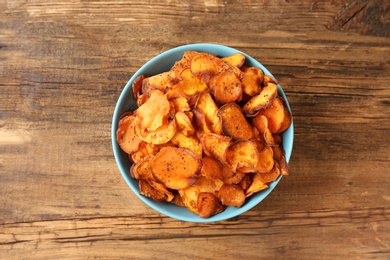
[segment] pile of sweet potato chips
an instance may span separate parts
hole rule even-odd
[[[125,113],[120,119],[117,132],[117,140],[122,150],[128,154],[132,164],[130,171],[131,176],[139,181],[139,189],[141,194],[157,201],[165,201],[186,207],[191,212],[205,219],[222,211],[228,206],[239,207],[243,205],[247,197],[268,187],[269,183],[275,180],[281,175],[287,175],[289,170],[281,143],[281,133],[291,125],[292,117],[283,100],[278,94],[276,81],[262,72],[260,68],[244,66],[245,56],[239,53],[222,58],[203,52],[187,51],[180,60],[175,63],[171,70],[152,76],[140,75],[133,83],[133,94],[138,106],[137,110]]]

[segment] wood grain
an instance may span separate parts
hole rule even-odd
[[[295,259],[390,259],[390,87],[390,29],[389,4],[385,1],[262,1],[131,1],[26,1],[0,0],[0,259],[83,259],[87,258],[120,259],[180,258],[211,259],[219,258],[236,259],[280,258]],[[111,147],[111,121],[116,101],[125,84],[140,66],[159,53],[179,45],[200,42],[217,43],[237,48],[257,59],[270,70],[279,81],[286,93],[293,111],[295,130],[294,149],[290,164],[291,174],[283,179],[267,199],[247,213],[233,219],[217,223],[201,224],[181,222],[161,215],[149,208],[130,191],[116,167]]]

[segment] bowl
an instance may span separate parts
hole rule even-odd
[[[213,222],[225,220],[238,216],[254,207],[267,197],[279,182],[282,176],[270,184],[268,188],[253,195],[248,198],[243,206],[239,208],[232,207],[228,207],[222,212],[209,218],[202,218],[188,211],[187,208],[177,206],[173,203],[161,202],[157,202],[139,194],[138,181],[131,177],[129,171],[131,164],[126,153],[123,152],[116,141],[116,134],[118,122],[121,115],[125,112],[135,110],[137,106],[132,93],[132,83],[140,74],[153,75],[170,70],[174,63],[182,58],[184,52],[190,50],[204,52],[223,57],[239,52],[243,54],[246,58],[245,65],[258,67],[267,75],[274,77],[262,64],[250,56],[236,49],[220,45],[203,43],[205,44],[192,44],[180,46],[169,50],[162,53],[153,58],[141,67],[131,78],[127,83],[120,95],[115,108],[113,116],[111,133],[112,137],[112,144],[115,160],[120,172],[130,189],[146,204],[160,213],[165,215],[182,221],[193,222]],[[288,163],[292,152],[294,132],[293,121],[290,126],[282,135],[282,144],[285,151],[285,156]],[[277,85],[279,94],[286,102],[287,107],[291,111],[287,98],[281,86]]]

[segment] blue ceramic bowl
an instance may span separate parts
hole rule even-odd
[[[206,52],[223,57],[238,52],[242,52],[233,48],[214,44],[191,44],[174,48],[160,54],[149,61],[144,65],[133,75],[124,88],[117,102],[113,116],[111,133],[112,137],[112,143],[115,160],[123,177],[128,185],[137,196],[146,204],[157,211],[165,215],[179,220],[191,222],[214,222],[229,219],[237,216],[249,210],[266,198],[279,182],[282,176],[268,186],[269,188],[253,195],[248,198],[243,206],[239,208],[228,207],[222,212],[216,215],[206,219],[200,217],[190,212],[185,207],[179,207],[171,203],[159,202],[154,201],[139,194],[138,181],[134,179],[130,176],[129,171],[131,164],[127,155],[120,148],[116,140],[116,134],[118,122],[121,115],[127,111],[135,110],[137,106],[132,94],[132,82],[141,74],[153,75],[170,70],[174,63],[182,58],[183,53],[188,50],[192,50],[202,52]],[[282,134],[283,142],[287,163],[290,159],[293,145],[294,129],[293,124]],[[243,52],[246,58],[246,65],[261,68],[266,75],[272,75],[262,64]],[[280,85],[278,86],[279,95],[284,98],[290,111],[291,111],[288,101]]]

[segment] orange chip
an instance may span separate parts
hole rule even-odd
[[[196,182],[191,186],[187,188],[179,190],[179,194],[180,194],[182,198],[184,203],[189,211],[193,213],[198,214],[198,197],[201,192],[207,192],[214,193],[218,192],[218,191],[223,184],[224,183],[220,180],[214,179],[210,179],[203,176],[200,176]]]
[[[209,92],[205,92],[201,94],[200,95],[195,107],[201,111],[204,114],[206,123],[208,128],[212,132],[216,134],[221,134],[222,132],[222,127],[220,119],[217,114],[218,112],[218,108]]]
[[[251,117],[257,115],[260,110],[269,106],[277,94],[277,86],[274,84],[269,83],[266,87],[265,86],[259,94],[253,97],[244,105],[242,109],[245,116]]]
[[[208,90],[208,88],[205,82],[200,78],[194,75],[189,68],[184,70],[181,74],[183,81],[182,87],[183,89],[183,93],[189,96],[195,95],[203,92],[207,90]]]
[[[258,173],[254,174],[252,182],[248,189],[246,191],[246,197],[248,197],[254,194],[255,193],[268,188],[268,185],[262,181],[260,174],[261,173]]]
[[[132,115],[130,116],[126,116],[122,118],[119,122],[117,132],[117,141],[122,150],[128,154],[130,154],[138,150],[140,145],[142,141],[135,133],[134,124],[135,117],[136,116]]]
[[[200,192],[198,195],[197,205],[198,215],[202,218],[207,218],[216,214],[217,205],[219,202],[219,200],[215,194],[211,192]]]
[[[171,106],[166,96],[161,91],[155,90],[150,94],[150,98],[140,107],[136,111],[136,115],[139,120],[140,127],[148,131],[154,131],[165,124],[168,120],[171,110]]]
[[[246,196],[243,189],[238,185],[232,184],[225,184],[219,189],[218,194],[218,196],[222,204],[228,206],[236,207],[240,207],[244,204],[246,197]]]
[[[211,79],[209,85],[212,95],[217,103],[221,105],[232,102],[240,101],[242,98],[242,85],[241,80],[237,77],[235,73],[231,71],[223,71]]]
[[[180,189],[184,189],[190,186],[196,182],[201,166],[201,162],[199,158],[193,153],[190,150],[171,146],[168,146],[163,148],[152,158],[150,163],[154,178],[158,181],[164,184],[167,188],[179,190]]]
[[[211,133],[207,133],[202,136],[201,141],[205,154],[214,158],[220,161],[221,162],[225,162],[225,154],[227,149],[230,145],[232,143],[232,139],[229,137],[215,134]]]
[[[175,115],[177,130],[183,133],[184,135],[189,136],[194,135],[195,131],[195,130],[187,113],[183,112],[177,112]]]
[[[202,166],[200,174],[202,176],[204,176],[210,179],[217,179],[222,180],[223,178],[222,167],[221,163],[217,160],[213,158],[208,156],[204,156],[202,159]]]
[[[252,172],[257,165],[259,159],[258,151],[256,145],[252,141],[246,140],[238,140],[230,145],[227,149],[225,157],[226,157],[226,161],[231,168],[232,168],[235,173],[237,169],[245,172]]]
[[[221,118],[222,128],[224,134],[231,137],[235,139],[252,139],[254,136],[254,132],[253,128],[249,122],[245,118],[239,105],[235,103],[228,103],[219,108],[218,115]]]
[[[262,113],[268,120],[268,128],[272,134],[277,133],[279,129],[280,129],[283,122],[285,116],[285,112],[284,107],[282,100],[278,97],[277,97],[272,100],[271,105],[263,110]]]
[[[234,53],[234,54],[227,56],[221,59],[224,61],[233,66],[240,68],[245,62],[245,56],[241,53]]]
[[[243,91],[248,95],[252,97],[259,94],[261,91],[261,85],[263,81],[264,76],[262,70],[256,67],[244,67],[246,68],[242,68],[243,72],[242,85]]]

